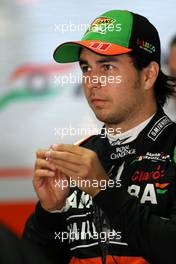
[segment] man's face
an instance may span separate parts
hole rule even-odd
[[[124,122],[128,122],[129,118],[133,118],[139,113],[140,109],[144,107],[144,102],[145,98],[144,93],[142,77],[142,71],[140,72],[136,70],[132,62],[132,59],[126,54],[114,56],[104,56],[96,54],[92,52],[87,49],[82,49],[80,56],[80,66],[82,70],[83,76],[83,87],[85,95],[90,106],[99,120],[107,124],[120,124]],[[97,82],[97,77],[99,78]]]
[[[171,75],[176,76],[176,45],[175,45],[171,47],[170,53],[168,59],[168,65],[169,71]]]

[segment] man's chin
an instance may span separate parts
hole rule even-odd
[[[95,112],[94,110],[94,113],[97,119],[102,122],[108,125],[108,124],[111,125],[118,125],[122,120],[118,118],[117,119],[117,115],[115,116],[110,115],[110,112],[109,114],[106,112],[107,113],[103,112],[105,113],[101,112],[102,113],[98,112]]]
[[[107,124],[110,123],[114,123],[115,120],[114,119],[111,115],[111,114],[106,107],[106,109],[104,108],[98,107],[94,108],[96,107],[91,107],[97,119],[102,122]]]
[[[97,111],[96,112],[94,111],[96,118],[100,121],[104,123],[109,123],[108,120],[109,119],[107,115],[107,113],[103,113],[103,110],[101,113]]]

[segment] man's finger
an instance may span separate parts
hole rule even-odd
[[[83,148],[83,147],[71,144],[53,144],[52,147],[53,150],[60,151],[69,152],[79,155],[81,155],[85,153],[85,150],[89,151],[88,150],[88,149]]]
[[[47,168],[55,171],[56,169],[55,165],[48,161],[44,159],[38,158],[36,161],[35,165],[35,169],[47,169]]]
[[[35,175],[34,178],[48,177],[52,177],[55,176],[55,172],[49,170],[39,169],[35,171]]]
[[[45,158],[45,153],[49,150],[47,149],[40,149],[36,151],[36,157],[39,158]]]
[[[74,180],[78,180],[79,177],[78,177],[77,173],[76,173],[71,170],[60,165],[58,167],[59,171],[60,171],[66,175],[68,177],[73,179]]]
[[[49,150],[50,151],[46,152],[46,157],[50,158],[51,162],[54,159],[59,159],[57,160],[65,161],[79,165],[81,165],[83,163],[82,156],[77,157],[79,156],[77,154],[63,151],[59,151]]]
[[[77,164],[69,163],[71,162],[55,159],[52,160],[54,165],[57,166],[58,169],[58,166],[62,166],[64,168],[68,169],[74,173],[78,174],[80,170],[80,165],[78,166]]]

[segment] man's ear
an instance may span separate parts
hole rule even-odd
[[[159,66],[157,62],[153,61],[147,66],[147,67],[143,69],[144,79],[144,84],[145,90],[148,90],[153,87],[154,84],[158,76],[159,72]]]

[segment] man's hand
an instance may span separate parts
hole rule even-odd
[[[33,181],[34,188],[39,199],[42,207],[46,210],[50,211],[60,209],[65,205],[65,202],[69,192],[69,184],[64,188],[63,189],[61,185],[60,188],[56,187],[56,181],[67,181],[67,177],[63,173],[59,171],[56,167],[50,160],[46,160],[46,153],[48,150],[41,149],[43,150],[38,150],[36,154],[37,157],[35,165],[35,170],[34,174]]]
[[[94,196],[100,192],[101,190],[100,184],[101,180],[106,181],[108,180],[108,177],[98,158],[96,153],[93,151],[83,147],[69,144],[57,144],[59,145],[54,144],[51,149],[46,154],[47,156],[57,168],[60,171],[72,179],[77,182],[78,188],[84,191],[92,196]]]

